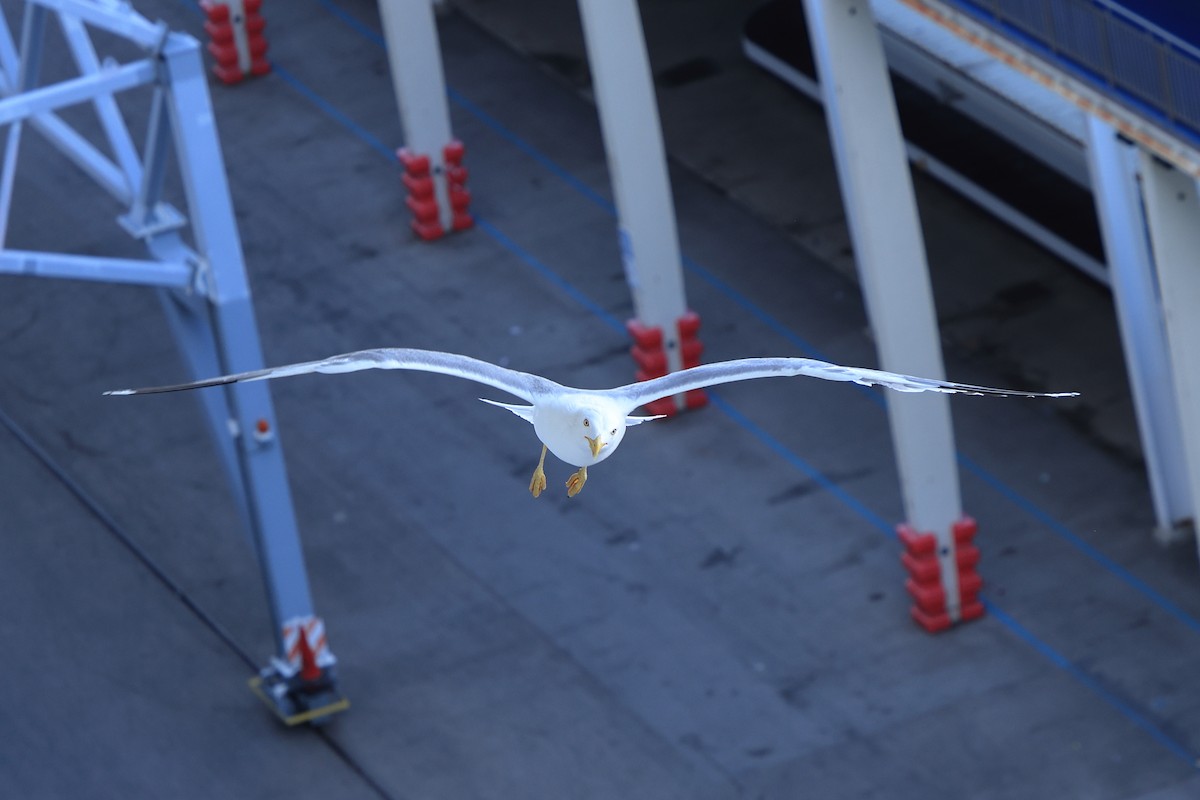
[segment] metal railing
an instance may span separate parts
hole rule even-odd
[[[1054,62],[1097,89],[1161,124],[1165,123],[1194,142],[1200,143],[1200,49],[1129,11],[1111,0],[944,0],[985,25]]]

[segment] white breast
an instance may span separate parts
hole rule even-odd
[[[610,413],[604,400],[591,395],[568,395],[563,397],[536,403],[533,413],[533,424],[538,437],[556,457],[567,463],[578,467],[591,466],[604,460],[614,452],[623,432],[624,426],[620,426],[614,442],[602,426],[606,423],[606,419],[624,419],[614,410]],[[600,418],[593,421],[593,430],[610,443],[596,457],[592,456],[580,418],[584,408],[596,409]]]

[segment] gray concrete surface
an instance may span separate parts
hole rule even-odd
[[[808,380],[726,386],[706,411],[635,429],[574,500],[565,498],[566,466],[549,463],[550,491],[534,502],[525,489],[538,449],[525,423],[476,401],[479,388],[436,375],[364,374],[287,380],[272,384],[313,586],[353,708],[322,732],[282,729],[243,684],[272,648],[260,582],[192,397],[99,398],[101,389],[176,380],[183,375],[152,293],[132,288],[4,277],[0,294],[0,410],[46,459],[0,428],[0,599],[6,648],[0,786],[20,797],[773,798],[1187,798],[1199,790],[1200,696],[1191,684],[1200,652],[1200,599],[1194,550],[1153,545],[1148,495],[1138,467],[1053,404],[973,398],[954,401],[967,509],[979,519],[990,616],[936,638],[910,624],[897,546],[886,532],[901,513],[884,412],[871,392]],[[431,245],[413,242],[389,149],[400,136],[371,2],[306,0],[269,7],[274,75],[214,94],[268,362],[283,363],[369,346],[404,345],[460,351],[587,387],[628,382],[633,368],[619,323],[628,313],[594,110],[572,90],[460,14],[443,19],[442,34],[456,133],[465,141],[478,228]],[[673,171],[691,304],[703,315],[708,358],[819,353],[848,364],[874,363],[861,302],[852,280],[682,159]],[[924,186],[922,211],[935,253],[971,251],[970,269],[938,268],[939,294],[978,289],[978,301],[949,332],[948,369],[954,378],[997,384],[1029,375],[1005,359],[1029,321],[989,302],[1036,269],[1048,284],[1046,318],[1062,320],[1035,344],[1115,397],[1125,390],[1105,369],[1119,356],[1099,292],[947,194]],[[73,171],[42,148],[22,168],[12,246],[135,252]],[[779,113],[816,116],[802,148],[740,144],[778,161],[827,148],[818,112],[779,90]],[[195,32],[200,23],[186,3],[142,0],[143,12]],[[792,188],[837,220],[827,178]],[[730,64],[755,91],[777,93],[769,78]],[[645,3],[647,20],[679,4]]]

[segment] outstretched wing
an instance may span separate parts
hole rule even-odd
[[[1033,397],[1060,397],[1077,396],[1077,392],[1043,393],[986,387],[918,377],[865,368],[847,367],[807,358],[750,358],[702,365],[650,380],[608,390],[614,395],[630,402],[633,408],[656,399],[718,384],[761,378],[803,376],[868,385],[876,385],[902,392],[930,392]]]
[[[470,357],[446,352],[403,348],[380,348],[337,355],[325,359],[223,376],[182,384],[143,388],[106,391],[104,395],[135,395],[195,389],[246,381],[264,380],[311,373],[333,374],[372,369],[399,369],[432,372],[460,377],[500,389],[532,403],[535,397],[557,389],[557,384],[539,376],[512,370]]]
[[[515,415],[533,424],[533,406],[523,406],[512,404],[499,402],[484,398],[479,398],[482,402],[508,410]]]

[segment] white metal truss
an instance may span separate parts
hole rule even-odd
[[[18,43],[0,14],[0,124],[8,127],[0,173],[0,273],[138,284],[157,288],[172,330],[191,373],[197,377],[257,369],[263,366],[258,333],[199,44],[195,39],[146,20],[121,0],[26,0]],[[199,397],[256,550],[270,605],[278,654],[287,661],[283,630],[287,621],[314,615],[271,398],[264,383],[238,383]],[[137,259],[14,250],[4,247],[12,207],[14,179],[24,129],[32,127],[126,209],[117,224],[146,247],[147,258]],[[287,687],[275,696],[278,714],[289,719],[318,717],[320,709],[345,707],[327,669],[319,686]],[[79,75],[44,87],[39,81],[46,27],[56,17]],[[138,152],[113,96],[141,85],[151,87],[153,95],[145,143]],[[99,59],[88,28],[102,29],[138,46],[141,58],[122,65]],[[65,122],[57,110],[80,102],[93,105],[107,146],[107,153]],[[162,200],[163,182],[174,150],[187,202],[187,216]],[[190,228],[190,246],[181,235]]]

